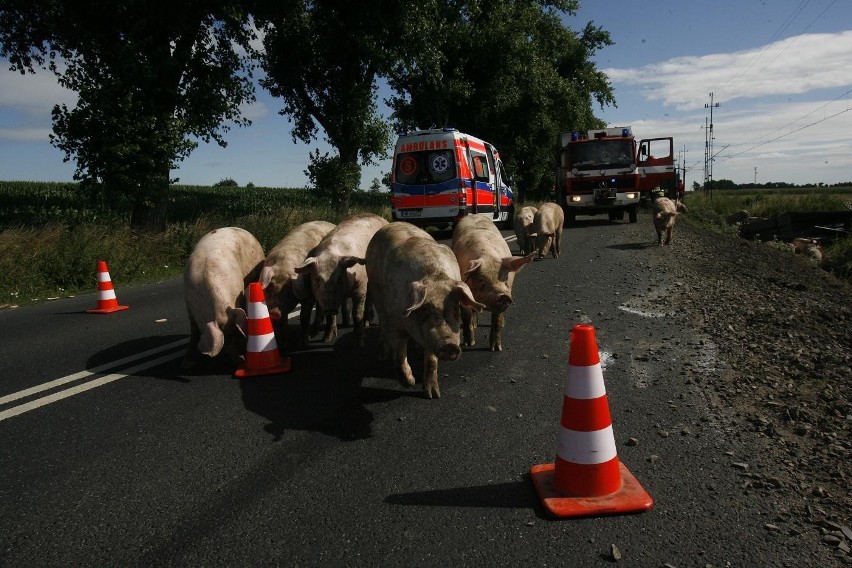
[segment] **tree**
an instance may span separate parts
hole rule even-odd
[[[399,61],[390,75],[389,82],[397,93],[390,102],[400,127],[433,127],[452,126],[489,140],[498,147],[509,170],[517,173],[515,188],[538,190],[552,185],[557,136],[560,131],[601,127],[605,125],[592,113],[593,98],[601,107],[615,102],[607,76],[596,69],[590,58],[599,48],[612,43],[608,33],[590,23],[578,34],[563,25],[560,14],[574,14],[579,3],[574,0],[537,1],[533,0],[512,1],[504,0],[457,2],[450,0],[432,0],[417,6],[432,15],[432,23],[422,34],[429,41],[409,42],[418,48]],[[406,33],[411,37],[417,30],[409,29]]]
[[[334,206],[345,211],[349,205],[349,198],[360,182],[360,166],[386,156],[390,140],[390,127],[377,112],[377,79],[393,54],[389,46],[394,40],[393,26],[395,10],[388,2],[377,0],[354,2],[292,0],[281,3],[260,3],[254,15],[265,34],[262,67],[266,74],[261,83],[269,92],[283,100],[283,107],[279,112],[293,121],[292,139],[310,143],[316,139],[321,128],[327,142],[337,150],[338,156],[321,156],[318,152],[311,155],[310,176],[317,189],[331,198]]]
[[[64,105],[54,107],[52,144],[64,151],[66,161],[76,160],[75,178],[87,186],[99,185],[114,198],[124,198],[132,203],[132,226],[165,229],[170,173],[198,144],[196,139],[226,145],[222,135],[228,130],[227,121],[246,126],[250,121],[240,118],[239,105],[253,101],[249,47],[252,33],[242,9],[234,0],[175,0],[161,9],[141,0],[102,0],[87,2],[71,0],[0,0],[0,55],[10,58],[11,68],[24,74],[41,67],[54,73],[61,85],[79,93],[77,106],[71,110]]]

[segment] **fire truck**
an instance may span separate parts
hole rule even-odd
[[[394,220],[406,221],[419,226],[448,227],[467,215],[474,214],[487,216],[502,228],[510,228],[513,222],[514,210],[513,194],[509,179],[496,148],[492,144],[453,128],[409,131],[399,136],[395,146],[391,176],[392,192],[392,216]]]
[[[610,220],[622,220],[626,212],[631,223],[636,222],[639,204],[644,200],[649,200],[651,191],[658,187],[662,189],[669,195],[677,195],[677,184],[673,148],[673,137],[635,140],[631,127],[612,127],[602,129],[590,130],[584,135],[576,131],[560,133],[556,196],[565,213],[566,225],[575,222],[577,215],[594,215],[606,213]]]

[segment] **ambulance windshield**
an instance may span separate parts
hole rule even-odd
[[[633,163],[632,144],[630,140],[615,139],[617,140],[593,140],[570,144],[568,147],[570,168],[585,169],[628,167]]]
[[[421,151],[398,154],[396,162],[395,181],[402,184],[411,185],[442,183],[456,178],[456,166],[451,150],[436,150],[434,151]]]

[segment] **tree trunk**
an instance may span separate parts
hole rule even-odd
[[[157,232],[162,232],[166,231],[169,190],[169,177],[167,168],[165,177],[161,175],[155,176],[141,185],[137,194],[131,218],[131,228]]]

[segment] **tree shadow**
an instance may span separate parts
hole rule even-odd
[[[119,372],[126,369],[133,369],[141,365],[143,368],[132,372],[133,376],[145,377],[182,382],[191,382],[181,375],[180,364],[186,352],[188,344],[188,335],[162,335],[135,339],[110,346],[95,353],[87,359],[86,370],[95,370],[100,373]],[[209,370],[222,369],[223,361],[218,358],[205,363],[205,367],[197,370],[192,374],[209,374]]]

